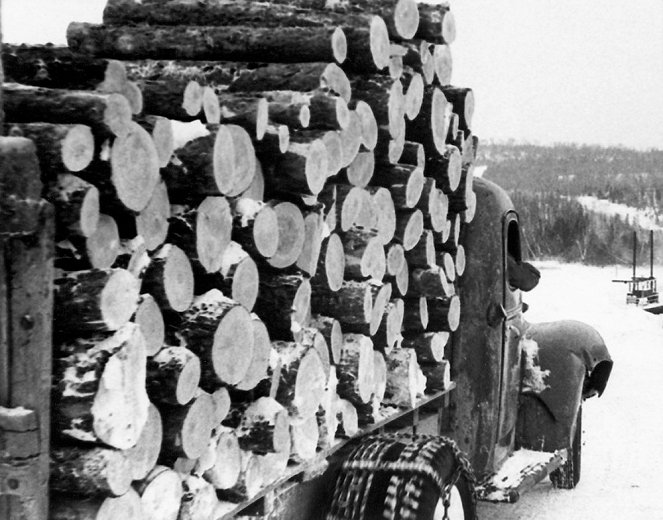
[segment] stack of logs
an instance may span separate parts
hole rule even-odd
[[[454,21],[447,5],[416,4],[414,0],[351,0],[330,6],[321,0],[274,0],[268,4],[241,0],[108,0],[102,25],[72,23],[67,32],[68,48],[3,46],[5,134],[27,137],[36,143],[46,197],[56,208],[53,411],[52,492],[51,518],[204,519],[220,517],[227,502],[242,502],[284,474],[288,465],[313,459],[317,452],[383,418],[390,407],[413,407],[422,393],[444,389],[450,383],[445,347],[460,318],[455,281],[463,273],[465,258],[459,235],[476,210],[471,174],[478,141],[471,133],[473,98],[471,89],[450,86]]]

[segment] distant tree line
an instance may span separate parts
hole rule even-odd
[[[484,176],[505,188],[509,193],[521,218],[523,233],[523,246],[529,258],[551,258],[597,265],[631,264],[633,230],[638,232],[637,260],[643,264],[649,261],[649,233],[635,223],[616,215],[597,214],[586,209],[575,199],[580,195],[589,195],[648,211],[663,224],[663,151],[640,151],[618,148],[566,145],[547,147],[525,144],[491,144],[482,146],[478,163],[488,165]],[[655,231],[655,259],[663,264],[663,232]]]

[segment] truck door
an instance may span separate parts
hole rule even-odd
[[[521,363],[520,336],[522,328],[522,304],[521,291],[510,285],[508,273],[508,260],[507,255],[511,255],[516,262],[520,262],[522,258],[519,223],[517,214],[513,211],[509,211],[505,215],[503,222],[503,305],[505,313],[505,319],[502,326],[502,370],[500,386],[499,411],[496,454],[495,459],[497,463],[507,457],[513,450],[518,407],[518,401],[521,379]]]

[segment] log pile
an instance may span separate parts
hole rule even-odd
[[[413,407],[425,390],[436,391],[449,385],[444,350],[461,314],[456,286],[465,258],[458,237],[477,209],[472,190],[472,166],[478,140],[472,135],[473,91],[449,85],[454,22],[447,6],[417,5],[414,0],[358,0],[333,6],[310,0],[275,0],[271,3],[108,0],[102,25],[72,22],[67,32],[69,48],[5,46],[4,131],[36,141],[46,197],[56,208],[54,435],[54,517],[63,518],[77,510],[88,518],[140,518],[140,502],[147,518],[212,519],[218,501],[242,502],[279,477],[288,465],[313,459],[318,451],[384,417],[387,407]]]

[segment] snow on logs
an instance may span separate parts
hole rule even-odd
[[[459,279],[466,263],[459,232],[478,210],[472,188],[472,167],[478,142],[471,132],[474,101],[472,90],[450,86],[454,21],[448,6],[418,5],[411,0],[353,1],[328,7],[317,0],[280,0],[271,3],[209,2],[194,6],[187,0],[108,0],[102,26],[72,23],[68,32],[70,47],[4,47],[10,81],[5,90],[6,131],[35,140],[47,198],[55,205],[58,277],[55,282],[54,438],[64,472],[82,466],[80,481],[68,487],[78,495],[54,495],[54,517],[85,510],[94,518],[137,517],[141,501],[149,518],[201,518],[210,515],[218,500],[243,501],[283,474],[288,462],[300,463],[382,417],[380,405],[412,407],[421,393],[449,387],[449,366],[443,358],[446,344],[460,323]]]

